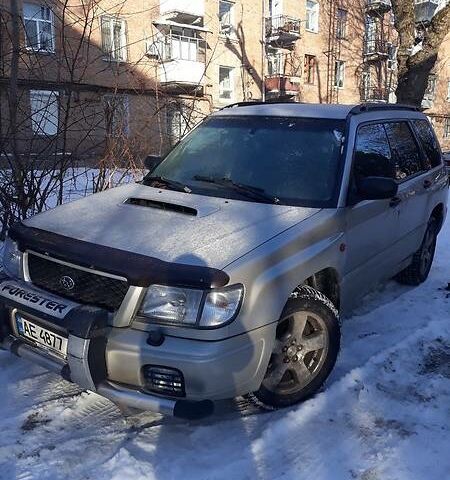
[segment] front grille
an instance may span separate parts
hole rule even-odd
[[[87,304],[97,306],[112,311],[117,310],[120,306],[128,290],[128,285],[126,281],[108,277],[62,264],[40,256],[28,253],[28,267],[30,278],[33,284],[43,289],[82,304]]]

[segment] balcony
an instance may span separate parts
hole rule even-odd
[[[366,12],[369,14],[377,14],[384,13],[390,10],[391,8],[391,1],[389,0],[367,0],[366,3]]]
[[[361,102],[380,103],[387,103],[389,99],[389,91],[385,88],[375,87],[369,86],[371,87],[364,87],[361,93]]]
[[[367,62],[384,60],[388,59],[390,54],[391,48],[391,44],[381,39],[366,39],[364,45],[364,53],[365,61]]]
[[[174,21],[181,24],[189,24],[198,23],[200,19],[203,19],[205,12],[205,4],[204,0],[161,0],[160,5],[160,12],[161,16],[168,20]]]
[[[265,78],[265,85],[266,95],[270,98],[290,97],[294,96],[298,94],[300,90],[300,79],[297,77],[288,76],[279,74],[280,75],[272,75]]]
[[[439,0],[424,1],[420,1],[416,0],[415,5],[415,9],[416,23],[428,24],[431,20],[434,15],[439,4]]]
[[[265,23],[266,33],[266,37],[269,44],[275,47],[284,47],[292,45],[299,39],[301,38],[301,23],[300,19],[284,15],[267,17]]]
[[[203,85],[203,79],[205,71],[205,62],[175,59],[174,60],[162,63],[158,67],[159,80],[161,87],[167,90],[194,90],[201,89]]]

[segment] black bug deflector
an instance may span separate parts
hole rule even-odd
[[[218,288],[226,286],[229,282],[229,277],[225,272],[210,267],[196,266],[177,263],[171,263],[143,255],[76,239],[21,224],[17,224],[9,230],[9,237],[18,243],[21,251],[32,250],[49,255],[62,260],[88,268],[94,267],[99,270],[126,278],[131,285],[146,287],[152,284],[158,283],[196,288]]]

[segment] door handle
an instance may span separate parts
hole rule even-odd
[[[392,207],[394,207],[398,206],[401,202],[402,201],[400,197],[393,197],[390,201],[389,205]]]
[[[423,181],[423,187],[426,189],[430,188],[432,184],[431,180],[427,179]]]

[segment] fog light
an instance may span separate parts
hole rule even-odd
[[[143,372],[145,383],[145,390],[163,395],[169,396],[184,397],[185,395],[185,388],[183,374],[178,370],[165,367],[147,365],[143,367]]]

